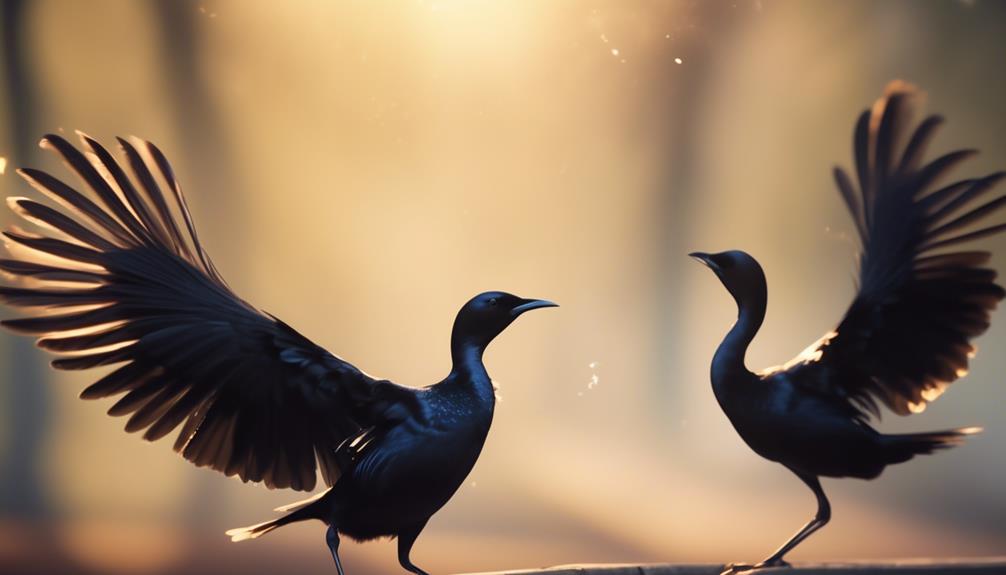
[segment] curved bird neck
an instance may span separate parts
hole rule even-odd
[[[738,307],[738,319],[720,344],[714,356],[712,364],[712,380],[714,388],[727,384],[737,376],[746,375],[752,373],[746,368],[745,358],[748,347],[761,326],[765,316],[767,304],[767,289],[764,283],[740,295],[734,294]]]
[[[446,381],[452,381],[463,386],[471,388],[481,400],[494,404],[495,400],[495,392],[490,378],[483,362],[483,355],[486,345],[465,338],[454,336],[452,340],[451,348],[452,360],[452,370]]]

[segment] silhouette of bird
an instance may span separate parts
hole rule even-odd
[[[406,571],[425,573],[410,561],[410,549],[431,516],[451,498],[478,459],[491,424],[496,396],[481,356],[490,342],[524,312],[557,304],[496,292],[481,293],[466,303],[456,317],[451,338],[452,370],[443,381],[424,388],[406,387],[372,377],[315,344],[278,319],[246,303],[229,289],[201,245],[178,183],[162,151],[146,141],[118,139],[132,178],[99,143],[80,133],[84,153],[56,134],[43,137],[40,146],[56,152],[90,189],[93,199],[42,171],[25,168],[18,173],[35,188],[65,208],[63,212],[28,198],[9,198],[9,206],[23,218],[58,235],[50,238],[13,227],[5,233],[13,259],[0,260],[0,269],[32,283],[25,287],[0,286],[0,298],[10,305],[37,310],[35,316],[2,322],[10,330],[37,336],[40,348],[70,355],[51,362],[56,369],[77,370],[114,364],[118,367],[82,391],[84,400],[122,395],[107,413],[129,418],[124,428],[154,442],[182,426],[173,448],[192,463],[273,488],[313,490],[318,468],[329,489],[310,499],[281,509],[289,513],[270,522],[227,532],[236,541],[253,538],[293,522],[316,518],[328,524],[327,541],[340,575],[339,534],[358,540],[397,535],[399,560]]]
[[[858,194],[846,172],[836,167],[834,177],[862,240],[858,292],[838,327],[787,364],[754,374],[745,367],[745,352],[763,322],[767,301],[767,283],[761,267],[753,257],[741,251],[690,254],[713,270],[738,304],[739,318],[713,355],[710,378],[716,399],[743,440],[760,456],[786,466],[814,492],[819,507],[813,519],[768,558],[756,565],[730,564],[724,574],[755,568],[785,566],[784,555],[830,520],[830,507],[818,477],[876,478],[886,466],[959,444],[979,428],[896,435],[878,433],[869,423],[870,415],[879,417],[878,401],[900,416],[920,412],[955,380],[963,376],[975,349],[969,342],[988,328],[990,312],[1005,295],[993,270],[984,267],[991,254],[981,251],[957,251],[958,245],[1006,230],[1006,224],[987,225],[983,219],[1006,202],[1006,196],[988,200],[987,195],[1004,173],[959,181],[932,191],[937,180],[974,151],[954,151],[922,166],[925,148],[942,118],[933,115],[920,124],[902,150],[899,143],[910,124],[910,103],[918,92],[908,84],[894,81],[870,111],[863,111],[855,128],[854,141]]]

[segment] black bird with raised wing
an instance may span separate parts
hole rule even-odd
[[[235,541],[255,537],[292,522],[316,518],[328,524],[327,541],[340,575],[339,534],[363,541],[383,536],[398,537],[399,562],[409,572],[424,574],[410,559],[410,549],[431,516],[449,500],[475,464],[490,428],[495,404],[494,388],[481,358],[488,344],[522,313],[556,304],[497,292],[479,294],[464,305],[455,319],[451,341],[452,371],[442,382],[423,388],[410,388],[374,378],[318,346],[281,321],[238,298],[225,283],[202,248],[180,188],[163,154],[149,142],[119,139],[132,178],[99,143],[81,133],[83,153],[58,135],[46,135],[40,146],[55,151],[91,191],[91,198],[44,172],[27,168],[18,171],[32,186],[64,208],[64,212],[27,198],[9,198],[9,206],[26,220],[59,236],[48,237],[13,227],[5,233],[13,258],[0,261],[0,269],[32,283],[24,287],[0,286],[0,300],[36,311],[32,317],[3,321],[8,329],[37,336],[40,348],[71,355],[52,361],[56,369],[77,370],[115,364],[115,369],[82,391],[84,400],[122,395],[108,411],[113,416],[130,416],[124,428],[154,442],[182,426],[173,448],[191,462],[273,488],[313,490],[318,469],[330,489],[313,498],[283,509],[289,513],[270,522],[228,532]]]
[[[909,104],[917,90],[895,81],[873,108],[862,113],[855,128],[854,149],[859,191],[840,167],[833,174],[862,242],[858,293],[838,327],[789,363],[755,374],[745,367],[745,352],[763,322],[767,303],[767,283],[761,267],[753,257],[741,251],[690,254],[712,270],[735,299],[739,309],[738,320],[715,352],[710,373],[716,399],[741,437],[757,453],[790,469],[814,492],[819,506],[814,518],[768,558],[754,566],[733,564],[725,574],[753,568],[785,566],[785,554],[830,520],[830,507],[818,477],[875,478],[888,466],[958,444],[978,428],[895,435],[878,433],[869,423],[870,416],[879,417],[878,401],[899,415],[919,413],[964,374],[975,349],[969,341],[988,329],[991,311],[1004,296],[1004,290],[994,282],[997,273],[985,267],[991,254],[983,251],[959,251],[959,245],[1006,230],[1006,224],[988,224],[984,218],[1006,202],[1006,197],[987,198],[1004,173],[960,181],[933,190],[938,179],[974,152],[955,151],[922,165],[926,146],[942,119],[933,115],[920,124],[902,148],[900,141],[910,126]]]

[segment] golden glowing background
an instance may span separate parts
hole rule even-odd
[[[325,1],[2,1],[3,76],[0,80],[0,155],[9,161],[0,183],[3,196],[31,194],[12,169],[26,164],[69,174],[33,144],[44,132],[83,129],[104,142],[131,133],[157,142],[173,160],[207,248],[236,292],[371,373],[412,385],[432,384],[449,370],[448,334],[458,306],[479,290],[498,289],[559,301],[563,308],[526,315],[493,344],[485,360],[503,395],[486,449],[470,480],[424,532],[412,556],[418,564],[439,573],[579,562],[709,562],[762,558],[811,516],[815,499],[793,475],[747,450],[717,407],[708,384],[708,361],[735,314],[734,302],[709,273],[685,257],[689,251],[744,248],[762,260],[770,281],[768,319],[748,358],[752,368],[782,363],[835,325],[853,293],[854,229],[830,180],[833,163],[850,164],[852,122],[893,77],[903,77],[928,90],[928,109],[950,118],[933,151],[975,146],[985,153],[967,167],[970,176],[1006,166],[1006,4],[989,1],[908,1],[352,0]],[[271,518],[273,507],[304,496],[240,483],[183,462],[166,442],[151,444],[126,436],[101,406],[75,398],[92,374],[55,374],[29,342],[3,334],[0,343],[0,571],[105,573],[328,572],[332,568],[319,523],[299,524],[252,543],[230,544],[223,530]],[[825,480],[835,510],[833,523],[793,553],[793,559],[1006,555],[1006,353],[1006,317],[998,313],[969,375],[920,417],[886,417],[883,430],[924,430],[979,423],[988,429],[962,448],[890,469],[875,482]],[[344,544],[343,561],[354,575],[398,572],[393,543]],[[1006,271],[1006,237],[990,241],[996,267]]]

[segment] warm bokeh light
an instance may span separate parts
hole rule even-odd
[[[853,121],[895,77],[927,90],[926,110],[948,117],[931,153],[967,146],[983,150],[960,174],[978,176],[1006,166],[1005,4],[994,2],[692,0],[342,0],[329,2],[38,0],[6,13],[0,33],[17,36],[22,72],[0,76],[0,193],[39,197],[13,170],[30,165],[76,180],[36,144],[42,133],[83,131],[104,142],[132,134],[154,141],[171,158],[208,252],[235,292],[367,372],[417,387],[437,381],[449,371],[448,333],[459,306],[480,290],[501,289],[556,301],[563,307],[522,318],[491,346],[485,360],[502,397],[483,456],[465,485],[419,538],[412,559],[435,574],[580,562],[707,562],[760,559],[813,515],[815,498],[790,472],[751,453],[719,410],[708,382],[711,354],[737,314],[732,298],[687,253],[742,248],[760,259],[770,282],[768,317],[748,356],[751,369],[782,364],[835,326],[854,292],[855,229],[830,178],[833,164],[851,165]],[[320,523],[290,526],[255,541],[232,545],[223,531],[269,519],[274,507],[306,497],[304,493],[274,492],[194,467],[172,452],[170,439],[152,445],[121,431],[125,421],[104,415],[113,401],[83,402],[76,395],[100,374],[55,373],[27,340],[4,333],[0,336],[0,572],[143,573],[330,572],[331,564]],[[917,417],[887,416],[877,425],[888,432],[984,425],[965,446],[889,469],[878,481],[823,481],[834,508],[833,523],[795,551],[790,559],[1006,555],[1006,412],[1006,318],[998,311],[965,380],[926,391],[924,399],[946,392]],[[394,543],[343,544],[343,561],[353,575],[398,572]],[[991,265],[1006,271],[1006,237],[981,243],[995,252]]]

